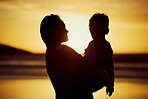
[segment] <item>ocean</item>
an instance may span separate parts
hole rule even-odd
[[[33,55],[6,55],[0,56],[0,99],[54,99],[55,97],[55,93],[52,85],[50,80],[47,75],[45,67],[45,59],[44,55],[35,55],[31,54]],[[117,55],[119,56],[115,56],[115,63],[114,61],[115,67],[115,91],[111,97],[109,98],[112,99],[148,99],[148,62],[146,58],[142,59],[141,56],[139,60],[139,58],[134,58],[138,56],[136,56],[132,55],[132,58],[124,55]],[[105,88],[102,89],[94,93],[94,99],[109,99],[105,92]]]

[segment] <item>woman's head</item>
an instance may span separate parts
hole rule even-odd
[[[68,40],[68,36],[67,35],[68,31],[65,29],[65,25],[63,21],[62,21],[58,15],[54,15],[52,14],[49,16],[45,16],[41,23],[40,28],[40,30],[41,36],[43,40],[47,47],[47,45],[57,44],[61,44],[61,43],[66,41]]]

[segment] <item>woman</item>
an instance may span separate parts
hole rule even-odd
[[[92,99],[92,93],[88,93],[85,91],[85,88],[83,88],[78,84],[78,80],[80,73],[81,68],[82,56],[76,52],[76,51],[69,47],[65,45],[61,45],[62,42],[64,42],[68,41],[68,37],[67,35],[68,31],[65,29],[65,25],[58,15],[54,15],[52,14],[49,16],[47,16],[42,20],[40,30],[41,36],[47,48],[46,53],[46,66],[47,72],[49,76],[55,90],[56,94],[56,99]]]

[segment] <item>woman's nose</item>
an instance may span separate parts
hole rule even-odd
[[[67,33],[70,31],[66,30],[66,34]]]

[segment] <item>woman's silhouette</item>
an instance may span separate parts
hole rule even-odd
[[[47,48],[46,53],[46,66],[47,72],[49,76],[55,90],[56,94],[56,99],[92,99],[92,93],[87,93],[85,90],[85,88],[83,88],[78,84],[78,80],[80,73],[81,68],[82,56],[76,52],[76,51],[69,47],[65,45],[61,45],[61,43],[66,41],[68,40],[68,36],[67,35],[68,31],[65,29],[65,25],[58,15],[54,15],[52,14],[49,16],[44,17],[44,18],[41,23],[40,30],[41,36]]]

